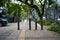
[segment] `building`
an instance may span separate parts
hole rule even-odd
[[[51,7],[50,7],[46,9],[46,15],[45,13],[46,19],[52,20],[56,20],[58,15],[57,13],[59,12],[56,12],[56,9]]]

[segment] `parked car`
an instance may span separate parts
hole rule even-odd
[[[9,23],[8,22],[6,19],[0,18],[0,26],[5,26]]]

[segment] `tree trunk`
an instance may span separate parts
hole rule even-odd
[[[20,14],[18,12],[18,30],[20,30]]]
[[[33,8],[37,11],[39,18],[40,16],[41,22],[41,30],[43,30],[43,19],[44,10],[45,2],[44,3],[42,11],[43,10],[42,12],[43,14],[41,14],[40,10],[37,5],[32,4],[34,3],[30,4],[27,2],[29,0],[26,0],[26,2],[21,1],[23,0],[18,0],[21,2],[27,5],[32,8]],[[31,1],[32,3],[32,0]]]
[[[41,30],[43,30],[43,16],[40,18],[41,22]]]
[[[29,30],[31,30],[31,18],[29,18]]]
[[[37,19],[34,20],[36,20],[35,25],[35,30],[37,30]]]

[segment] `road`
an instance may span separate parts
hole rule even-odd
[[[0,40],[17,40],[18,38],[18,36],[20,32],[20,30],[17,30],[17,23],[10,23],[6,26],[2,27],[0,27]]]

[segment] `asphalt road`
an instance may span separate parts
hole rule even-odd
[[[19,37],[20,30],[17,30],[17,23],[10,23],[6,26],[2,27],[0,27],[0,40],[18,40],[18,35]]]

